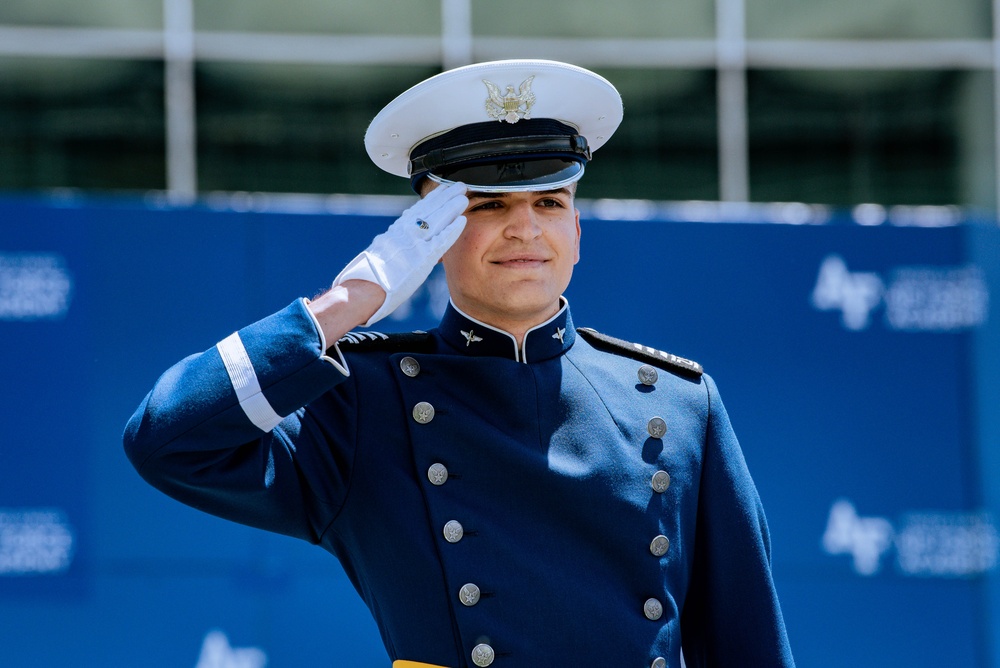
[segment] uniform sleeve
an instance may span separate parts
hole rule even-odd
[[[747,666],[790,667],[794,664],[771,571],[769,534],[761,502],[714,381],[705,375],[709,412],[697,515],[696,540],[691,584],[682,613],[682,641],[686,665],[690,668],[710,668]]]
[[[330,440],[348,443],[351,425],[350,400],[345,401],[340,420],[325,420],[319,428],[303,407],[346,381],[348,374],[345,363],[326,356],[325,344],[306,305],[301,299],[279,312],[238,331],[208,350],[180,361],[161,376],[128,422],[123,437],[126,454],[141,476],[155,487],[183,503],[230,520],[316,542],[338,501],[332,487],[345,475],[349,457],[328,446]],[[311,482],[322,474],[330,482],[327,489],[315,489]],[[330,433],[330,424],[339,424],[340,433]]]

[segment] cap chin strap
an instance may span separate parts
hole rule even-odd
[[[467,183],[463,182],[467,187],[469,192],[499,193],[506,192],[541,192],[559,190],[581,179],[584,172],[584,165],[581,164],[579,170],[573,175],[568,178],[559,181],[542,183],[511,184],[496,184],[490,185]],[[449,185],[457,182],[445,179],[432,173],[427,173],[424,177],[441,185]]]

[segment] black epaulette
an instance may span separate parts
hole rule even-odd
[[[373,331],[357,331],[348,333],[337,341],[338,345],[343,346],[343,351],[371,351],[378,350],[392,352],[430,352],[433,348],[434,340],[431,334],[421,331],[402,333],[384,333]]]
[[[596,348],[610,352],[620,354],[639,361],[648,362],[668,370],[697,378],[703,374],[703,367],[697,362],[649,347],[626,341],[600,333],[590,328],[578,328],[577,332]]]

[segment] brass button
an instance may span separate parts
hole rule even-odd
[[[448,478],[448,470],[442,463],[434,463],[428,468],[427,475],[428,479],[433,485],[440,486],[446,482]]]
[[[667,490],[671,482],[669,474],[666,471],[660,470],[653,474],[651,481],[651,486],[654,491],[661,494]]]
[[[435,415],[435,409],[429,402],[418,402],[413,409],[412,414],[415,421],[420,424],[426,424],[432,421]]]
[[[658,620],[662,617],[663,611],[663,607],[660,601],[655,598],[650,598],[646,600],[643,608],[646,618],[652,621]]]
[[[459,596],[460,602],[467,607],[475,606],[480,601],[481,592],[479,587],[473,583],[467,583],[460,589]]]
[[[647,430],[652,438],[661,439],[666,434],[667,428],[665,421],[660,417],[654,417],[647,423]]]
[[[407,377],[416,377],[420,372],[420,365],[418,361],[412,357],[407,356],[400,359],[400,369]]]
[[[491,665],[493,662],[495,657],[495,653],[493,649],[489,644],[482,643],[475,646],[472,651],[471,657],[473,662],[477,667],[484,668]]]
[[[444,525],[443,534],[446,541],[453,544],[461,541],[464,535],[464,528],[457,520],[451,520]]]

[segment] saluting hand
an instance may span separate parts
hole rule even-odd
[[[363,326],[369,326],[388,315],[409,298],[426,279],[442,256],[456,241],[467,223],[463,213],[467,207],[466,186],[460,182],[446,186],[439,186],[403,213],[386,231],[375,238],[370,246],[351,261],[333,282],[334,288],[350,280],[362,280],[377,284],[386,292],[383,304]]]

